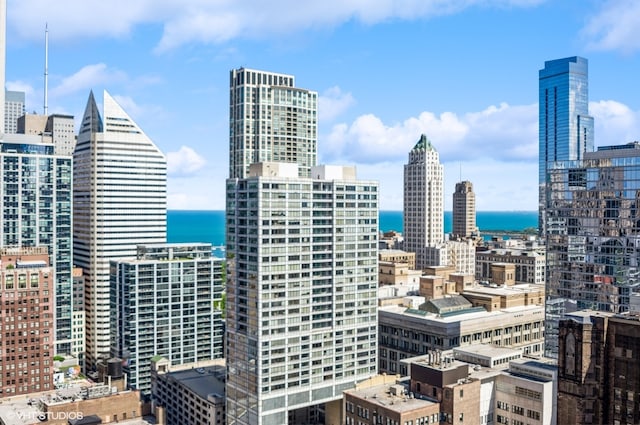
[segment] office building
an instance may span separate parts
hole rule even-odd
[[[230,72],[230,111],[229,178],[244,178],[248,176],[250,164],[261,162],[285,162],[298,164],[300,176],[310,177],[310,167],[317,165],[317,109],[318,97],[317,92],[295,87],[295,76],[241,68]]]
[[[84,370],[85,342],[85,289],[84,276],[82,268],[74,267],[72,273],[72,303],[71,356],[78,358],[78,364]]]
[[[225,387],[226,371],[224,359],[219,359],[182,365],[172,366],[168,359],[158,356],[152,360],[151,380],[152,384],[152,403],[156,418],[156,423],[203,425],[226,425],[225,402]]]
[[[514,278],[516,284],[534,284],[545,285],[546,253],[544,246],[540,246],[534,241],[529,241],[528,243],[507,248],[500,248],[480,249],[476,251],[475,258],[476,265],[475,278],[480,281],[493,281],[492,269],[495,264],[510,264],[514,265]]]
[[[301,420],[296,410],[324,403],[329,411],[334,404],[340,405],[343,391],[377,373],[378,201],[377,182],[357,180],[354,167],[326,166],[312,167],[312,178],[300,178],[297,165],[285,163],[253,163],[249,178],[227,180],[227,254],[232,261],[228,262],[226,335],[227,383],[227,424],[278,425]],[[303,423],[311,423],[319,418],[309,418]]]
[[[74,264],[83,269],[85,280],[86,350],[87,369],[94,370],[99,357],[109,357],[111,349],[110,336],[110,280],[109,263],[111,259],[135,257],[137,245],[166,243],[166,181],[167,167],[164,155],[105,90],[104,94],[103,121],[92,92],[89,97],[78,136],[78,141],[73,154],[73,236]]]
[[[11,248],[0,248],[0,296],[3,301],[0,317],[2,328],[0,363],[2,370],[0,377],[0,398],[43,391],[53,389],[53,374],[54,304],[55,274],[50,266],[47,247]]]
[[[534,360],[523,357],[522,350],[479,344],[441,352],[435,351],[424,355],[407,359],[403,361],[409,368],[409,399],[431,400],[440,404],[440,416],[438,420],[424,423],[495,424],[523,425],[527,424],[556,425],[556,413],[554,408],[557,392],[556,385],[557,371],[554,365],[545,360]]]
[[[479,233],[476,224],[476,201],[472,183],[468,181],[457,182],[453,196],[452,221],[452,239],[464,239],[477,237]]]
[[[112,355],[123,360],[130,387],[140,390],[144,394],[151,394],[151,358],[157,355],[163,356],[173,365],[192,363],[223,357],[223,337],[222,312],[213,306],[220,301],[223,288],[222,273],[222,259],[212,257],[210,244],[172,244],[138,245],[136,257],[111,260]]]
[[[26,114],[17,119],[17,134],[23,134],[40,136],[43,142],[49,143],[53,143],[55,154],[65,156],[72,156],[76,138],[74,117],[70,115],[52,114],[54,115]]]
[[[547,172],[550,164],[556,161],[577,160],[583,159],[586,152],[591,152],[594,148],[594,122],[588,111],[588,60],[581,57],[569,57],[545,62],[545,67],[539,71],[539,178],[540,210],[539,231],[541,235],[545,234],[544,211],[549,200],[546,186],[549,182]]]
[[[0,247],[47,247],[50,265],[55,275],[55,318],[55,353],[70,354],[72,339],[72,239],[71,202],[72,188],[71,179],[72,169],[71,158],[55,155],[52,144],[44,143],[36,136],[12,135],[6,134],[0,145],[0,174],[2,181],[0,188],[0,204],[2,217],[0,231]]]
[[[586,153],[581,161],[558,161],[550,165],[548,172],[549,192],[551,201],[546,211],[547,231],[547,343],[548,355],[554,356],[557,351],[557,323],[565,313],[586,309],[619,313],[629,310],[630,296],[640,283],[639,269],[640,247],[640,180],[634,177],[640,172],[640,143],[602,147],[595,152]]]
[[[4,111],[5,112],[4,119],[4,130],[5,134],[14,134],[18,133],[17,126],[17,120],[25,114],[25,92],[5,90]]]
[[[510,348],[517,348],[527,355],[542,355],[544,348],[543,322],[544,318],[544,288],[537,285],[518,285],[499,287],[465,284],[464,280],[448,281],[439,276],[423,276],[420,283],[420,295],[414,304],[409,303],[412,297],[407,297],[394,305],[386,305],[379,308],[379,372],[407,375],[406,365],[402,364],[401,360],[434,351],[442,351],[477,344],[490,344]],[[442,291],[450,286],[446,293]]]
[[[405,250],[416,253],[416,268],[421,269],[428,266],[448,264],[447,251],[444,245],[444,169],[439,160],[439,154],[426,136],[422,135],[410,153],[408,162],[404,167],[404,224]]]
[[[613,424],[628,425],[640,423],[640,400],[638,396],[640,385],[640,374],[637,366],[640,359],[640,318],[636,315],[589,311],[585,310],[568,314],[559,323],[558,378],[558,423],[570,425],[587,424]]]

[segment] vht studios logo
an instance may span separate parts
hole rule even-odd
[[[82,412],[66,412],[62,411],[58,412],[53,411],[43,412],[15,412],[14,415],[18,418],[23,421],[28,421],[38,420],[42,421],[57,420],[62,420],[66,421],[71,420],[80,420],[84,418],[84,417]]]

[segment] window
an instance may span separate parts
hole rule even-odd
[[[505,402],[499,401],[497,401],[497,408],[501,410],[509,411],[509,404]]]
[[[540,419],[540,413],[537,411],[527,409],[527,417],[539,421]]]

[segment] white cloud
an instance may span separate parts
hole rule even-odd
[[[330,28],[352,20],[371,25],[392,19],[412,20],[455,13],[473,6],[500,7],[531,7],[545,0],[389,0],[343,0],[307,1],[302,6],[298,0],[273,0],[267,3],[256,1],[204,0],[112,0],[107,2],[96,0],[23,0],[9,2],[8,16],[11,30],[21,39],[41,39],[45,21],[49,24],[52,38],[71,40],[83,37],[109,36],[114,37],[127,37],[134,26],[142,24],[163,24],[163,33],[157,47],[157,51],[166,51],[191,42],[206,43],[219,43],[235,38],[261,38],[267,36],[291,34],[304,29]]]
[[[78,71],[72,75],[62,79],[61,83],[50,90],[51,97],[63,97],[77,92],[88,91],[98,86],[105,86],[117,82],[125,81],[127,77],[125,73],[116,69],[109,69],[105,63],[99,63],[84,66]]]
[[[401,210],[403,191],[403,167],[407,160],[408,153],[422,133],[426,134],[440,154],[440,158],[445,168],[445,209],[450,209],[455,183],[461,180],[470,180],[474,185],[478,210],[537,210],[538,185],[538,104],[510,106],[504,103],[497,106],[490,106],[479,112],[470,112],[459,116],[450,112],[441,113],[423,112],[400,123],[388,125],[373,114],[362,115],[349,124],[345,123],[334,125],[326,140],[321,143],[322,162],[354,163],[358,169],[358,178],[380,180],[380,209]],[[597,145],[623,144],[640,138],[640,113],[617,101],[605,100],[590,103],[590,111],[595,120]]]
[[[499,107],[491,106],[482,111],[469,113],[461,116],[451,112],[445,112],[440,115],[427,111],[396,124],[388,125],[375,115],[369,114],[360,116],[349,125],[344,123],[335,125],[321,146],[323,157],[331,162],[335,159],[343,159],[368,163],[375,163],[392,160],[404,159],[422,134],[426,134],[439,152],[442,161],[463,160],[480,157],[490,157],[508,160],[534,160],[537,155],[537,105],[511,106],[503,102]]]
[[[343,93],[338,86],[334,86],[325,91],[318,99],[318,116],[319,121],[324,123],[332,121],[338,116],[340,115],[350,107],[356,103],[351,93]]]
[[[611,0],[604,2],[598,13],[591,17],[583,29],[583,35],[588,41],[588,46],[593,49],[598,50],[619,50],[626,53],[630,53],[640,49],[640,2],[633,0]]]
[[[594,117],[595,129],[595,138],[597,146],[621,144],[631,142],[636,140],[640,140],[640,111],[633,111],[626,105],[613,100],[604,100],[589,103],[590,114]]]
[[[169,175],[175,175],[179,176],[192,175],[204,167],[206,160],[192,148],[185,146],[181,146],[179,150],[175,152],[171,152],[167,153],[168,171]]]

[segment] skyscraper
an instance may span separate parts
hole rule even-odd
[[[250,164],[267,161],[297,163],[299,167],[300,176],[309,176],[311,166],[316,165],[317,121],[317,92],[295,87],[294,76],[241,68],[230,72],[230,133],[229,178],[244,178],[248,176]]]
[[[416,253],[416,268],[420,269],[427,266],[446,264],[446,249],[441,249],[444,243],[444,169],[439,160],[439,154],[426,136],[422,135],[410,153],[408,162],[404,167],[404,220],[405,250]]]
[[[139,245],[135,257],[111,261],[111,272],[112,290],[111,296],[112,322],[112,354],[124,361],[129,385],[147,394],[151,392],[151,358],[158,355],[167,358],[171,365],[190,364],[223,357],[223,327],[221,311],[215,308],[214,303],[220,303],[223,288],[222,275],[222,259],[212,257],[210,244],[183,244]]]
[[[377,283],[378,186],[376,182],[357,180],[354,167],[320,166],[310,168],[312,177],[299,177],[298,164],[278,163],[258,163],[251,166],[249,178],[227,180],[227,254],[230,259],[227,286],[227,424],[279,425],[288,423],[295,410],[323,403],[341,404],[342,391],[377,373]]]
[[[476,209],[475,194],[473,191],[473,184],[469,181],[463,181],[456,184],[453,196],[452,221],[452,238],[471,238],[479,233],[476,224]]]
[[[167,167],[164,155],[105,90],[104,95],[103,122],[92,92],[89,96],[73,156],[73,231],[74,263],[83,269],[85,279],[87,368],[91,370],[100,356],[110,356],[110,279],[109,263],[111,259],[135,256],[137,244],[166,243],[166,181]]]
[[[72,308],[72,235],[71,210],[72,185],[71,181],[72,169],[71,158],[54,154],[54,146],[48,143],[42,143],[40,136],[12,135],[6,134],[0,144],[0,209],[1,213],[0,246],[9,248],[26,247],[48,247],[49,263],[55,274],[55,330],[56,352],[62,354],[71,354]]]
[[[539,231],[544,234],[544,211],[547,201],[547,195],[545,189],[547,182],[547,171],[549,164],[555,161],[572,160],[579,160],[583,158],[585,153],[593,151],[594,147],[594,126],[593,117],[589,116],[588,105],[588,60],[580,57],[569,57],[545,62],[545,67],[539,71],[539,180],[540,210]]]
[[[17,120],[25,114],[25,92],[5,90],[5,102],[4,129],[6,134],[17,134]]]
[[[550,165],[548,176],[550,201],[546,211],[547,233],[547,259],[546,348],[549,355],[555,356],[557,349],[558,322],[564,315],[573,311],[587,309],[617,313],[629,311],[631,293],[640,287],[640,178],[640,143],[636,142],[625,145],[602,147],[595,152],[588,152],[581,161],[558,161]]]

